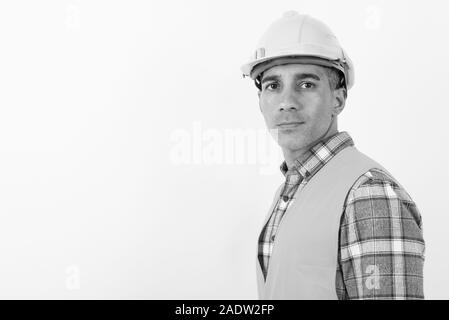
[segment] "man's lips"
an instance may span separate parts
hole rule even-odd
[[[283,122],[285,123],[281,123],[277,125],[277,127],[285,129],[290,128],[294,128],[300,125],[304,124],[304,122]]]

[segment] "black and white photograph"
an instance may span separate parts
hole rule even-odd
[[[449,4],[443,1],[371,0],[188,1],[20,0],[0,3],[0,300],[243,300],[438,300],[449,300],[449,216],[446,204],[448,172],[449,109],[448,105]],[[180,304],[172,315],[205,317],[220,311]]]

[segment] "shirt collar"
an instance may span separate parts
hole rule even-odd
[[[300,157],[305,160],[296,159],[292,167],[288,169],[285,161],[281,164],[280,169],[282,173],[286,178],[290,175],[295,174],[299,174],[303,179],[310,178],[337,154],[345,148],[354,145],[354,143],[350,135],[346,132],[340,132],[317,143],[306,152],[306,154]]]

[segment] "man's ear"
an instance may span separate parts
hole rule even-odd
[[[345,106],[346,98],[347,94],[346,93],[346,89],[344,88],[340,88],[335,90],[334,91],[334,100],[333,111],[334,115],[339,115],[343,110]]]
[[[262,113],[260,102],[261,91],[259,89],[258,91],[257,94],[258,92],[259,104],[259,108]]]

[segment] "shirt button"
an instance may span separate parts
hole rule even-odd
[[[271,237],[271,241],[274,241],[275,237],[275,235],[272,235]]]
[[[289,197],[287,196],[283,196],[282,198],[284,202],[287,202],[289,199]]]

